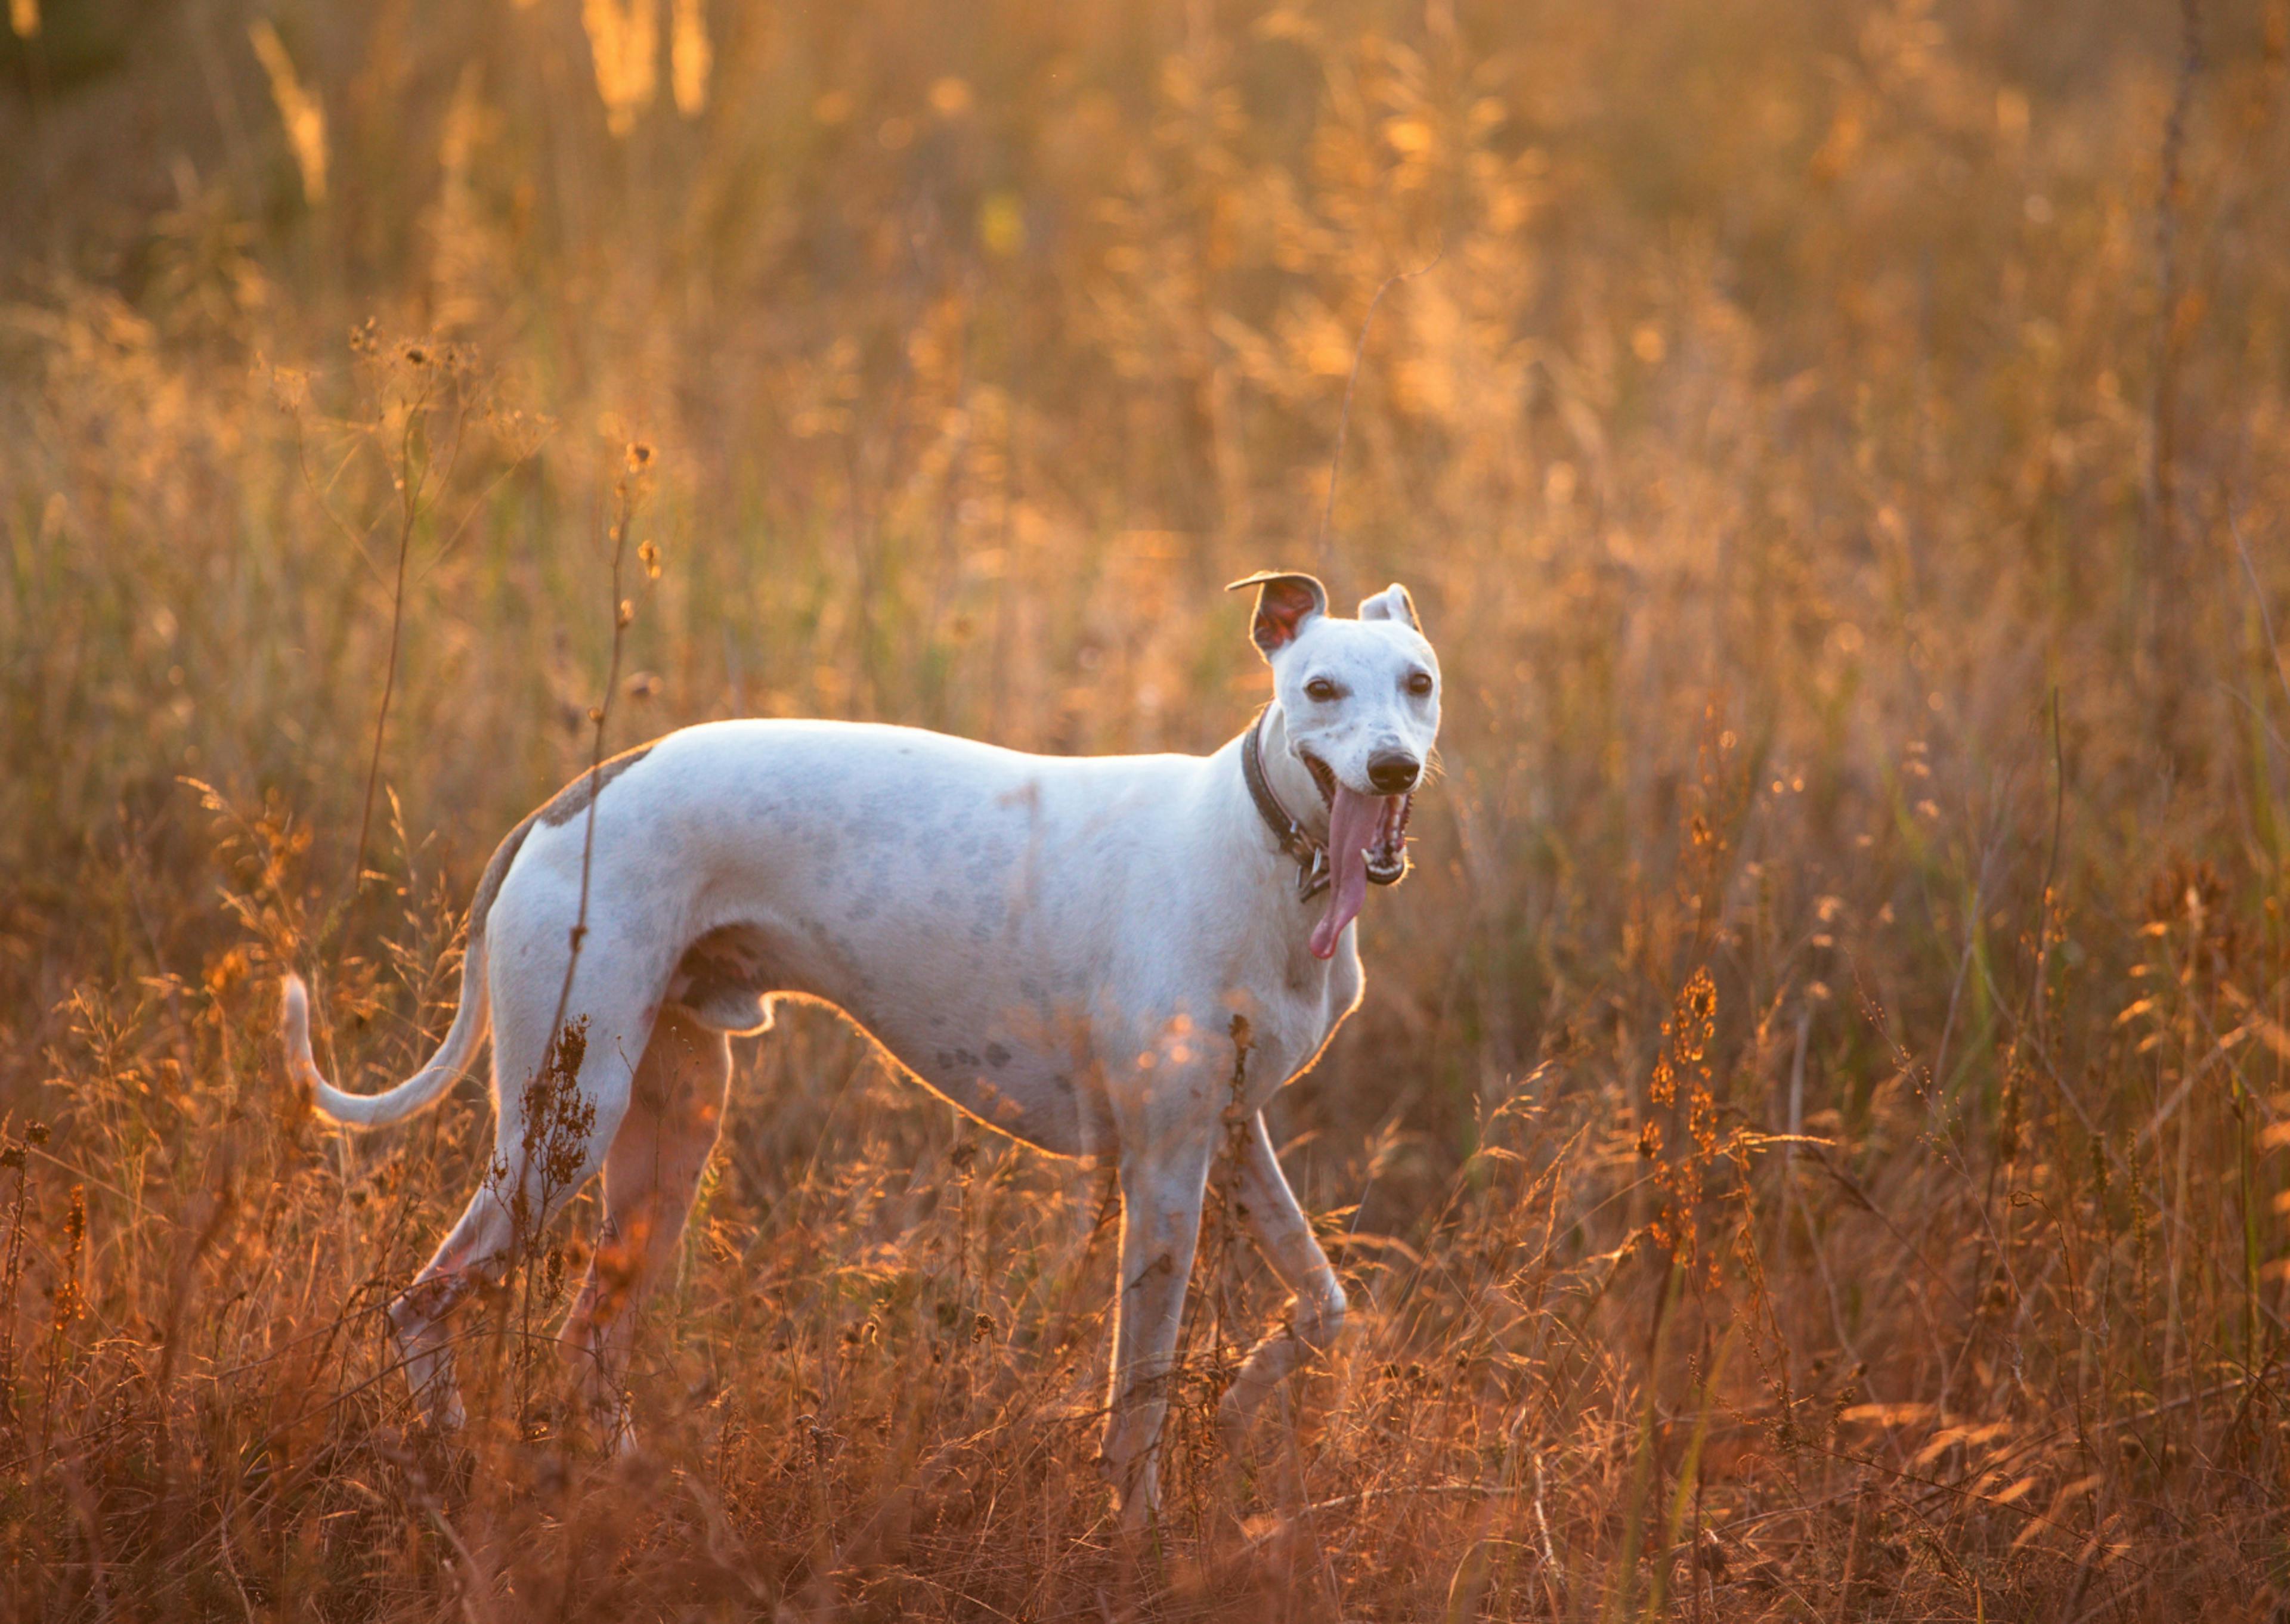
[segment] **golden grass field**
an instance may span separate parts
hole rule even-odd
[[[1718,0],[1020,4],[11,0],[0,86],[0,1604],[7,1620],[2264,1620],[2290,1610],[2290,150],[2285,0]],[[491,1141],[478,1082],[407,1128],[351,1140],[298,1116],[273,1031],[282,971],[314,977],[328,1068],[361,1091],[404,1075],[443,1029],[475,876],[504,830],[607,746],[734,714],[880,717],[1054,752],[1214,748],[1269,690],[1228,580],[1265,565],[1318,570],[1344,602],[1405,580],[1445,664],[1445,780],[1418,802],[1413,880],[1366,911],[1367,1004],[1272,1121],[1355,1306],[1347,1340],[1237,1459],[1207,1422],[1237,1355],[1282,1308],[1269,1275],[1213,1222],[1197,1268],[1158,1530],[1125,1541],[1093,1468],[1113,1277],[1102,1177],[981,1133],[814,1009],[739,1047],[733,1118],[671,1287],[645,1311],[635,1384],[647,1447],[619,1464],[570,1425],[549,1334],[595,1227],[591,1197],[509,1289],[470,1313],[473,1429],[452,1449],[418,1429],[378,1316],[461,1204]],[[1320,521],[1355,348],[1360,356],[1333,523]]]

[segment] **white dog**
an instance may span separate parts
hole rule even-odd
[[[481,1282],[496,1282],[593,1173],[605,1172],[604,1279],[594,1263],[562,1334],[587,1357],[592,1402],[616,1443],[628,1436],[620,1385],[633,1300],[675,1251],[720,1126],[731,1067],[727,1036],[766,1028],[776,998],[812,997],[845,1013],[913,1076],[987,1125],[1056,1155],[1115,1158],[1123,1204],[1117,1328],[1102,1462],[1132,1524],[1152,1515],[1169,1376],[1212,1164],[1242,1125],[1233,1208],[1295,1300],[1285,1321],[1254,1347],[1223,1400],[1223,1424],[1237,1431],[1284,1376],[1341,1332],[1346,1299],[1278,1165],[1261,1108],[1312,1062],[1363,994],[1353,925],[1368,883],[1404,873],[1406,817],[1439,725],[1439,668],[1405,589],[1396,584],[1337,620],[1312,576],[1267,572],[1235,585],[1259,587],[1252,637],[1272,666],[1276,696],[1251,729],[1210,756],[1042,757],[903,727],[805,721],[733,721],[693,726],[608,761],[516,826],[490,860],[472,904],[460,1002],[443,1045],[415,1076],[375,1097],[340,1092],[316,1068],[302,981],[285,979],[284,1030],[291,1076],[329,1118],[361,1127],[397,1123],[434,1102],[470,1067],[491,1014],[497,1127],[493,1169],[427,1267],[388,1309],[411,1379],[435,1425],[460,1421],[444,1319]]]

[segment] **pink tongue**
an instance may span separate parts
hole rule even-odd
[[[1328,849],[1333,871],[1328,908],[1313,931],[1309,944],[1314,956],[1322,959],[1332,957],[1342,930],[1357,917],[1364,903],[1367,883],[1367,847],[1376,834],[1384,804],[1382,798],[1361,795],[1340,784],[1334,793],[1331,813]]]

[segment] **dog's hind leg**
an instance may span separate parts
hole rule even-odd
[[[1269,1393],[1298,1365],[1331,1349],[1342,1329],[1347,1306],[1345,1295],[1279,1165],[1261,1112],[1249,1124],[1234,1208],[1277,1276],[1294,1295],[1286,1316],[1251,1351],[1220,1404],[1220,1429],[1229,1444],[1238,1440]]]
[[[486,1266],[508,1252],[511,1229],[508,1211],[487,1181],[473,1195],[455,1225],[407,1289],[388,1305],[387,1314],[411,1389],[431,1428],[444,1432],[458,1431],[465,1420],[447,1323],[455,1310],[482,1286],[499,1284],[506,1268]]]
[[[496,1148],[483,1182],[436,1253],[388,1310],[411,1385],[433,1427],[455,1429],[464,1419],[446,1324],[452,1312],[483,1285],[499,1284],[599,1167],[629,1106],[633,1060],[649,1038],[651,1013],[634,1002],[641,994],[607,988],[594,997],[576,997],[559,1041],[551,1043],[548,1025],[555,997],[503,997],[495,987]]]
[[[561,1336],[599,1435],[617,1452],[632,1444],[624,1382],[639,1303],[673,1260],[721,1128],[732,1066],[728,1038],[673,1004],[662,1012],[637,1071],[629,1110],[612,1142],[604,1166],[605,1213],[588,1274]]]

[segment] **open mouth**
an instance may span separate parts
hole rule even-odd
[[[1392,884],[1406,870],[1405,831],[1412,807],[1413,791],[1389,796],[1361,793],[1342,783],[1326,764],[1308,751],[1299,751],[1329,812],[1330,899],[1326,911],[1311,933],[1309,947],[1316,957],[1332,957],[1343,928],[1358,916],[1368,883]]]

